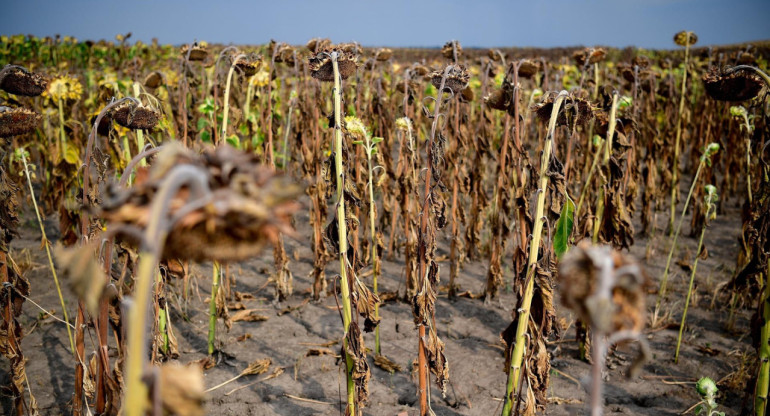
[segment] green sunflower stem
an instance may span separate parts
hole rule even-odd
[[[216,327],[217,315],[217,310],[216,299],[219,291],[221,272],[221,267],[218,261],[213,261],[212,282],[212,286],[209,307],[209,319],[208,342],[208,353],[211,357],[215,350]]]
[[[366,146],[368,169],[368,182],[369,204],[369,216],[371,240],[371,250],[373,277],[373,287],[374,295],[378,297],[378,256],[376,232],[376,217],[374,201],[372,155],[373,147],[371,138],[366,134]],[[375,329],[375,353],[381,356],[380,331],[380,327],[378,324]],[[375,318],[379,319],[379,303],[375,303]]]
[[[30,176],[29,169],[23,149],[20,153],[24,168],[24,170],[37,219],[41,232],[42,238],[46,251],[51,271],[62,309],[63,317],[66,325],[71,351],[75,355],[75,343],[68,317],[66,306],[62,294],[61,287],[51,254],[50,245],[46,235]]]
[[[678,115],[676,127],[676,134],[674,148],[674,157],[672,171],[671,194],[671,202],[669,224],[670,236],[674,236],[674,228],[675,214],[677,202],[679,173],[678,172],[679,167],[680,147],[682,128],[682,123],[684,116],[684,107],[686,95],[687,70],[688,66],[689,50],[690,42],[688,33],[688,37],[685,48],[685,55],[683,77],[682,79],[680,100],[678,110]]]
[[[596,218],[593,225],[593,231],[592,242],[597,245],[600,230],[605,208],[605,192],[606,185],[612,181],[609,165],[611,157],[613,139],[616,127],[616,118],[618,102],[618,94],[616,91],[613,95],[608,130],[604,148],[602,166],[606,169],[607,175],[605,178],[605,182],[601,188],[598,200],[596,214]]]
[[[348,414],[356,415],[355,390],[353,375],[353,362],[347,351],[347,335],[352,318],[350,292],[347,275],[347,262],[346,255],[348,246],[347,241],[346,215],[344,195],[344,166],[342,156],[342,115],[341,79],[339,68],[337,52],[332,52],[331,57],[334,75],[334,116],[335,120],[334,141],[336,185],[338,233],[341,289],[342,298],[344,335],[343,344],[346,364],[347,392]]]
[[[703,242],[707,226],[705,220],[700,237],[695,259],[693,263],[689,285],[681,321],[678,336],[674,360],[675,364],[678,363],[680,348],[687,314],[689,305],[691,299],[698,261],[703,244]],[[708,211],[706,214],[708,218]]]
[[[755,414],[758,416],[765,416],[767,413],[768,391],[770,388],[770,287],[768,287],[768,280],[770,280],[770,264],[769,264],[763,281],[762,300],[760,307],[760,313],[763,323],[760,332],[760,344],[758,353],[759,359],[759,369],[757,379],[755,394]]]
[[[655,310],[653,316],[656,318],[658,314],[660,305],[662,300],[665,296],[667,287],[667,279],[668,281],[670,267],[674,252],[676,248],[677,240],[681,230],[688,206],[704,164],[706,163],[704,159],[701,159],[697,169],[691,186],[687,196],[679,222],[674,232],[671,247],[667,259],[666,267],[665,267],[660,289],[657,297]]]
[[[543,219],[546,191],[549,180],[547,173],[552,154],[556,121],[559,110],[567,94],[566,91],[562,91],[555,99],[549,123],[546,141],[543,149],[541,161],[535,220],[533,228],[532,241],[530,247],[526,285],[521,305],[518,311],[518,324],[516,330],[516,335],[511,356],[506,389],[506,393],[502,416],[511,416],[513,408],[514,392],[518,390],[521,376],[523,359],[525,353],[527,329],[530,317],[530,311],[534,290],[534,276],[538,258],[538,253],[543,231]]]

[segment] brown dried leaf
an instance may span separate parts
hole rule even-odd
[[[70,287],[79,299],[83,300],[89,313],[94,317],[98,312],[99,300],[100,300],[107,282],[107,278],[101,266],[96,260],[94,254],[94,247],[87,245],[69,248],[58,245],[54,248],[54,254],[61,273],[69,282]]]
[[[391,360],[385,356],[380,354],[381,355],[375,355],[374,361],[375,365],[383,370],[388,372],[392,374],[398,372],[402,372],[402,367],[398,364]]]
[[[265,321],[269,319],[269,317],[256,313],[256,309],[245,309],[234,313],[230,318],[232,322],[237,322],[241,321],[248,322],[252,322]]]
[[[195,365],[189,366],[184,366],[174,363],[167,363],[162,366],[160,370],[160,382],[158,386],[163,409],[165,413],[181,416],[203,416],[205,413],[203,405],[205,399],[203,375],[201,368]]]

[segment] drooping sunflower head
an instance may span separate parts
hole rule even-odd
[[[760,77],[755,73],[749,70],[740,70],[736,71],[724,70],[717,68],[712,68],[708,73],[703,76],[703,81],[707,94],[712,98],[719,101],[723,101],[736,102],[749,100],[755,98],[762,90],[764,83]]]
[[[32,131],[39,125],[42,120],[42,116],[29,109],[21,108],[11,108],[0,105],[0,137],[8,137],[20,135],[28,133]]]
[[[470,76],[464,65],[461,64],[457,65],[451,65],[443,70],[435,71],[431,74],[431,83],[437,88],[441,88],[441,82],[445,72],[446,72],[446,77],[444,83],[444,88],[452,91],[457,95],[463,91],[470,81]]]
[[[342,44],[337,47],[329,47],[317,53],[310,58],[309,65],[312,77],[325,82],[334,82],[333,64],[332,59],[332,54],[336,54],[340,77],[343,81],[354,74],[357,68],[356,55],[342,47]]]
[[[0,89],[15,95],[26,96],[37,96],[44,92],[47,86],[47,81],[41,75],[30,72],[24,68],[19,66],[7,65],[0,73]]]
[[[673,39],[676,44],[680,46],[691,46],[697,43],[698,39],[697,35],[691,31],[681,31],[674,35]]]

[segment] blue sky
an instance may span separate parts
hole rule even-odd
[[[149,41],[156,36],[161,43],[181,44],[194,39],[220,43],[251,44],[263,43],[272,39],[292,43],[303,43],[313,36],[329,37],[335,42],[355,40],[366,46],[439,46],[449,39],[459,39],[463,45],[485,47],[501,46],[544,47],[585,45],[632,46],[651,48],[673,48],[672,35],[680,30],[693,30],[699,35],[699,45],[724,44],[770,39],[770,0],[536,0],[522,1],[484,0],[467,1],[447,0],[334,1],[288,0],[257,1],[235,0],[114,1],[110,0],[2,0],[3,4],[0,20],[0,34],[69,35],[82,39],[112,39],[116,33],[133,32],[133,39]]]

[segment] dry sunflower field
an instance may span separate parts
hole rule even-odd
[[[708,47],[699,46],[695,32],[675,33],[669,50],[590,48],[473,50],[451,40],[440,49],[369,48],[317,38],[301,45],[224,46],[195,41],[180,47],[129,41],[131,33],[98,43],[64,37],[0,36],[0,355],[0,413],[7,415],[400,415],[766,415],[770,377],[770,140],[767,69],[770,43]]]

